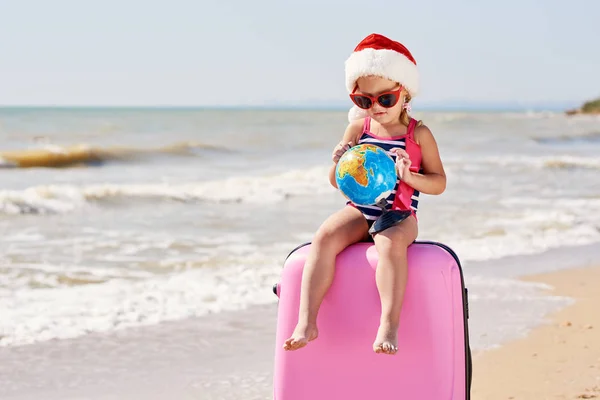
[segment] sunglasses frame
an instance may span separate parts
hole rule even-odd
[[[354,93],[357,88],[349,95],[354,104],[360,108],[366,110],[371,109],[375,103],[379,104],[382,107],[387,108],[391,108],[395,106],[399,102],[400,98],[400,94],[403,89],[403,86],[401,86],[397,89],[388,91],[381,93],[376,96],[371,96],[364,94],[358,94]],[[385,105],[379,100],[383,96],[389,95],[391,94],[395,96],[395,101],[390,105]],[[370,106],[365,108],[360,105],[357,101],[357,98],[367,98],[370,102]]]

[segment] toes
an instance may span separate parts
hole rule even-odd
[[[396,353],[397,351],[397,347],[391,344],[387,344],[387,352],[385,353],[392,355]]]
[[[283,347],[285,350],[293,350],[296,342],[293,338],[289,338],[291,339],[287,339],[284,344]]]
[[[397,350],[397,347],[390,343],[385,343],[385,353],[388,354],[395,354]]]
[[[375,353],[381,353],[388,354],[392,355],[397,353],[398,349],[398,347],[386,342],[387,343],[383,343],[375,345],[374,344],[374,349]]]
[[[305,339],[300,339],[290,338],[284,343],[283,348],[286,350],[296,350],[300,348],[305,346],[307,343]]]

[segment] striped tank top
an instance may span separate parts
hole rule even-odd
[[[395,162],[397,157],[395,153],[389,151],[395,148],[401,148],[408,152],[411,161],[411,171],[421,171],[421,154],[419,145],[414,140],[414,130],[417,124],[417,120],[411,119],[405,135],[388,138],[378,137],[370,132],[370,118],[366,117],[363,130],[357,144],[372,144],[380,147],[386,151],[392,158]],[[394,189],[387,199],[387,204],[386,209],[405,210],[411,210],[413,214],[416,214],[419,200],[419,192],[398,179]],[[351,202],[347,202],[361,211],[367,220],[374,221],[381,215],[381,208],[377,206],[370,206],[358,205]]]

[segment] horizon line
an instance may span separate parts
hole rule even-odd
[[[65,110],[70,109],[77,109],[132,110],[203,110],[234,110],[243,111],[247,110],[276,111],[348,111],[351,105],[342,105],[336,104],[326,105],[322,104],[318,105],[295,104],[281,105],[274,104],[254,105],[162,105],[158,104],[152,105],[127,105],[123,104],[103,105],[76,105],[62,104],[58,105],[46,104],[0,104],[0,110],[10,110],[20,109],[24,110],[45,109]],[[577,106],[570,102],[541,102],[528,104],[510,103],[482,103],[478,104],[466,102],[462,104],[443,105],[434,102],[413,107],[413,111],[443,111],[447,112],[484,111],[550,111],[563,112]]]

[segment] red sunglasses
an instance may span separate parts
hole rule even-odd
[[[390,108],[395,106],[398,102],[400,98],[400,94],[403,88],[401,85],[398,89],[390,91],[385,92],[380,94],[376,97],[369,96],[364,94],[356,94],[353,92],[350,96],[352,100],[359,108],[364,109],[370,109],[376,101],[380,105],[385,108]]]

